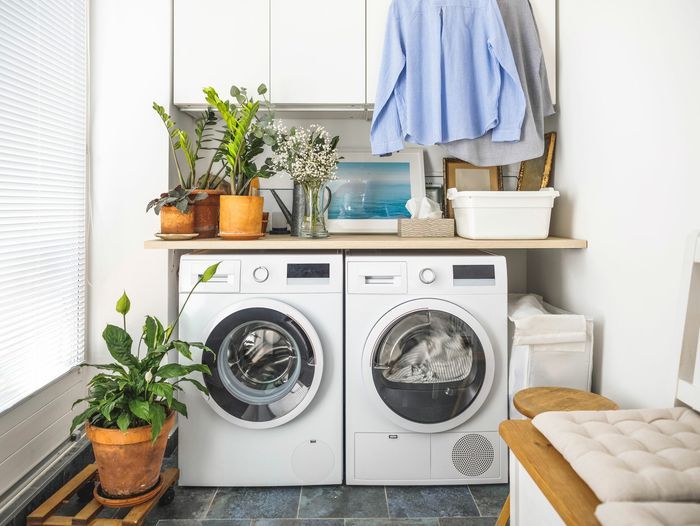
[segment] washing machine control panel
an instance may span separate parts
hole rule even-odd
[[[422,268],[419,273],[419,278],[422,283],[426,284],[430,284],[436,281],[436,276],[435,271],[430,268]]]
[[[256,282],[261,283],[266,282],[270,274],[268,269],[263,266],[257,266],[253,271],[253,278]]]

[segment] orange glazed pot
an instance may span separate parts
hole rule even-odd
[[[194,225],[194,232],[199,234],[198,238],[211,238],[216,237],[219,223],[220,197],[224,192],[223,190],[213,189],[196,189],[191,192],[194,194],[203,193],[207,194],[207,198],[200,201],[196,201],[194,205],[195,212]]]
[[[260,237],[261,233],[263,214],[263,208],[264,198],[259,196],[250,196],[222,195],[220,198],[220,221],[219,236],[228,239],[248,239]]]
[[[189,234],[194,233],[195,223],[195,212],[193,207],[186,213],[182,213],[174,206],[164,206],[160,211],[161,234]]]
[[[100,485],[105,496],[117,498],[125,498],[146,492],[158,483],[163,459],[169,433],[175,422],[175,413],[171,412],[164,423],[160,434],[154,443],[151,442],[151,426],[147,426],[128,429],[125,433],[119,430],[96,427],[86,422],[85,428],[87,437],[91,441],[98,469]]]

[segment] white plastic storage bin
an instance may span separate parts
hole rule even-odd
[[[548,188],[537,191],[460,191],[450,188],[447,194],[454,211],[457,235],[461,237],[473,239],[544,239],[548,237],[553,200],[560,195],[558,191]]]
[[[550,329],[539,335],[535,333],[519,340],[527,342],[514,344],[515,323],[509,319],[509,343],[511,348],[509,366],[509,415],[511,419],[525,418],[513,405],[513,395],[523,389],[530,387],[557,386],[589,391],[591,385],[594,323],[590,318],[585,318],[585,333],[571,330],[571,324],[563,323],[561,332],[557,330],[559,316],[564,316],[571,320],[571,313],[543,302],[536,296],[531,296],[538,300],[547,317],[552,316],[546,323]],[[509,311],[512,310],[513,301],[522,296],[514,295],[509,298]]]

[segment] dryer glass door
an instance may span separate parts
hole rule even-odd
[[[208,365],[213,374],[203,376],[215,404],[237,420],[271,427],[289,419],[291,415],[300,412],[310,401],[314,379],[321,372],[316,370],[318,349],[314,349],[310,336],[300,323],[284,312],[268,308],[247,308],[235,312],[224,318],[211,332],[206,344],[214,353],[203,353],[202,362]]]
[[[422,424],[436,424],[455,419],[474,403],[483,387],[486,369],[486,358],[483,345],[473,328],[462,318],[452,313],[434,309],[425,308],[403,314],[387,328],[377,342],[371,366],[375,389],[384,404],[403,419]]]

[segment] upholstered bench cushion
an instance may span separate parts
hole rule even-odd
[[[700,504],[688,503],[667,503],[661,502],[639,503],[616,503],[604,503],[596,509],[595,514],[602,526],[700,526]]]
[[[542,413],[533,419],[533,424],[563,456],[602,502],[619,501],[687,501],[700,502],[700,414],[685,408],[609,411],[583,411]]]

